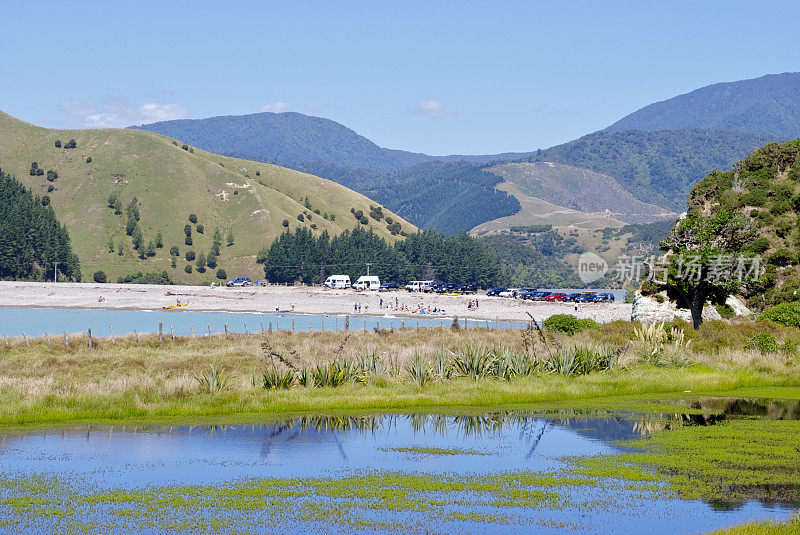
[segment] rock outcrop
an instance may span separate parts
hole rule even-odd
[[[633,302],[631,320],[642,323],[665,322],[671,322],[677,318],[692,323],[690,309],[680,308],[662,294],[655,296],[644,296],[637,290]],[[752,313],[740,299],[731,295],[725,302],[733,309],[735,316],[746,316]],[[704,307],[702,317],[704,321],[723,319],[713,305],[708,304]]]

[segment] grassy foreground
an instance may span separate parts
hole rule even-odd
[[[632,325],[622,322],[572,336],[547,333],[547,345],[531,333],[511,331],[433,329],[346,333],[276,333],[265,335],[165,339],[159,342],[157,338],[98,340],[90,350],[85,340],[73,340],[69,348],[55,341],[32,340],[27,347],[20,339],[0,348],[0,426],[40,426],[88,421],[96,422],[259,419],[304,413],[367,412],[508,408],[575,404],[594,407],[634,406],[655,399],[735,391],[754,396],[800,397],[800,384],[800,373],[794,355],[727,349],[704,352],[683,348],[677,357],[673,345],[662,348],[670,359],[652,359],[646,342],[631,340]],[[480,347],[500,348],[512,355],[529,355],[531,367],[528,373],[501,379],[479,375],[474,379],[453,369],[436,376],[434,355],[448,350],[458,355]],[[264,371],[313,365],[334,360],[383,362],[385,367],[361,372],[338,386],[264,389]],[[549,365],[561,355],[559,348],[604,347],[619,359],[603,370],[572,374]],[[421,372],[413,365],[422,363],[426,369]],[[424,371],[428,381],[418,380]],[[719,345],[720,332],[713,332]]]

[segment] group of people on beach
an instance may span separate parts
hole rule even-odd
[[[479,302],[476,298],[475,300],[470,300],[468,303],[468,307],[467,305],[468,310],[477,310],[479,307]]]

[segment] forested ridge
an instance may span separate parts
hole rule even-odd
[[[305,228],[285,232],[258,254],[257,262],[264,265],[265,276],[270,282],[285,283],[300,281],[307,283],[319,283],[331,274],[347,274],[353,280],[366,273],[366,264],[370,263],[370,274],[377,275],[383,281],[406,282],[410,280],[434,279],[460,283],[475,283],[485,288],[505,283],[506,275],[497,254],[480,241],[463,233],[451,236],[430,230],[409,234],[405,239],[390,245],[382,238],[369,231],[357,227],[333,238],[326,233],[316,236]]]
[[[59,276],[73,280],[79,281],[81,277],[79,260],[72,250],[69,235],[65,226],[61,225],[55,215],[47,197],[36,197],[18,181],[0,170],[0,279],[13,279],[38,280],[53,278],[56,261]]]

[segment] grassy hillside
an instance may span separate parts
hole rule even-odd
[[[770,136],[758,136],[742,133],[701,130],[673,130],[655,132],[633,131],[612,132],[600,131],[561,145],[537,152],[524,160],[563,163],[591,170],[611,176],[627,191],[641,201],[658,205],[672,211],[681,211],[690,188],[711,169],[723,169],[728,168],[756,148],[772,140]]]
[[[0,112],[0,168],[16,177],[37,194],[49,194],[57,216],[68,228],[86,278],[96,270],[105,270],[110,280],[138,271],[167,271],[174,280],[189,282],[215,281],[214,271],[185,273],[187,250],[208,253],[214,229],[219,228],[224,236],[219,266],[230,276],[243,273],[263,279],[263,271],[254,263],[257,251],[284,230],[283,221],[287,220],[289,229],[305,226],[335,234],[359,224],[351,213],[351,208],[369,213],[374,201],[325,179],[271,165],[221,156],[190,147],[154,133],[138,130],[50,130],[24,123]],[[146,243],[161,231],[164,245],[153,258],[139,260],[126,233],[124,207],[135,197],[139,200],[140,224]],[[190,213],[195,213],[205,232],[198,234],[196,225],[192,224],[193,246],[184,245],[184,228]],[[398,237],[390,233],[385,222],[368,218],[368,226],[378,234],[393,241]],[[106,200],[115,192],[123,204],[123,215],[115,215]],[[169,249],[178,245],[180,252],[176,268],[171,268]],[[31,176],[29,172],[33,161],[46,172],[41,176]],[[234,244],[228,248],[225,237],[229,229],[234,235]],[[56,171],[58,178],[48,182],[46,171]],[[76,148],[63,148],[69,138],[76,141]],[[415,228],[400,218],[404,232]],[[120,242],[124,244],[122,257],[116,253]],[[109,240],[115,243],[115,252],[109,252]],[[62,148],[55,147],[56,139],[62,142]],[[307,196],[311,209],[305,206]]]
[[[684,129],[702,129],[741,132],[767,136],[776,141],[800,137],[800,73],[784,73],[764,76],[760,78],[715,84],[663,101],[651,104],[625,117],[608,127],[607,131],[640,130],[650,131]]]
[[[577,167],[549,162],[537,162],[535,163],[509,163],[493,166],[486,170],[503,178],[502,188],[512,185],[518,192],[528,197],[535,197],[551,203],[590,214],[598,214],[608,216],[627,222],[651,222],[658,218],[672,215],[660,207],[639,201],[621,187],[617,181],[610,176]]]

